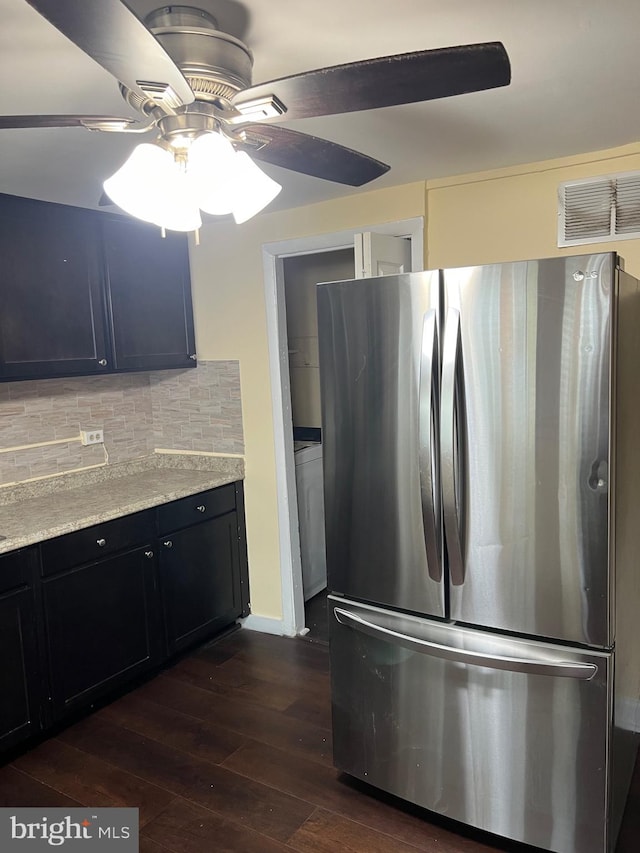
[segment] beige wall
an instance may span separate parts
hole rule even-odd
[[[264,214],[240,226],[230,223],[206,224],[201,231],[200,245],[191,249],[192,280],[198,357],[206,360],[239,359],[240,365],[245,451],[245,482],[247,529],[252,612],[261,616],[281,618],[280,562],[272,408],[262,258],[262,244],[421,216],[425,213],[424,181],[389,189],[359,193],[345,199],[272,214]]]
[[[640,276],[640,240],[630,240],[559,249],[557,245],[557,198],[558,184],[564,181],[628,171],[640,170],[640,143],[621,148],[490,172],[427,182],[427,221],[426,250],[427,268],[439,268],[511,260],[577,254],[585,252],[615,250],[623,257],[630,273]]]

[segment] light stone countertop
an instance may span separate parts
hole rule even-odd
[[[6,552],[197,493],[244,479],[244,461],[239,458],[157,455],[136,461],[73,474],[3,490],[0,506],[0,535],[7,538],[0,540],[0,553]]]

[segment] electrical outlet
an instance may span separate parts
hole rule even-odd
[[[86,430],[81,430],[80,432],[82,445],[100,444],[104,443],[104,431],[101,429],[90,429]]]

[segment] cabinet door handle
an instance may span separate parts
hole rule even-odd
[[[206,506],[204,505],[198,505],[197,507],[196,505],[196,510],[202,513],[204,513],[206,510]]]
[[[100,538],[96,540],[96,544],[100,547],[104,547],[106,544],[106,539],[102,538]]]
[[[163,542],[164,547],[168,548],[172,548],[173,544],[171,540],[167,540]]]
[[[105,358],[103,358],[98,361],[98,365],[101,366],[107,366],[108,362],[107,361]]]
[[[197,360],[197,355],[195,354],[190,354],[189,357],[192,360]]]
[[[149,559],[153,558],[154,554],[155,553],[151,550],[147,550],[143,553],[145,553],[145,557]]]

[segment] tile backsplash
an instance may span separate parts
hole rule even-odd
[[[4,383],[0,385],[0,484],[4,485],[82,468],[130,460],[148,455],[157,449],[240,454],[244,453],[239,366],[237,361],[201,361],[196,369]],[[105,445],[81,446],[80,428],[102,428],[105,436]]]

